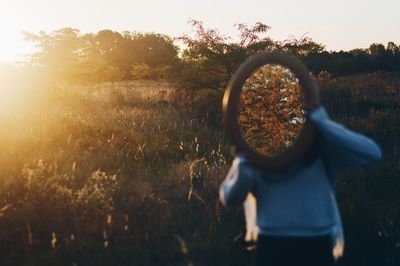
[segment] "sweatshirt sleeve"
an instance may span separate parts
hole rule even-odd
[[[310,119],[322,135],[323,139],[324,158],[327,164],[328,172],[334,180],[330,180],[334,183],[340,174],[344,171],[350,168],[360,166],[366,166],[374,163],[378,161],[383,157],[380,149],[374,141],[360,134],[354,132],[337,123],[330,120],[324,108],[323,107],[319,107],[310,114]]]
[[[220,190],[220,199],[224,206],[235,206],[240,204],[244,202],[249,192],[251,192],[254,185],[254,174],[252,170],[253,168],[248,165],[245,158],[241,156],[237,156],[234,160],[230,169],[225,179],[221,185]]]

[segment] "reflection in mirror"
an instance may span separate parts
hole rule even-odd
[[[241,129],[244,138],[252,149],[263,156],[272,157],[276,157],[292,147],[302,130],[305,122],[305,117],[302,109],[303,105],[303,94],[299,82],[294,73],[284,66],[273,64],[268,64],[257,69],[246,81],[241,91],[239,107],[239,122]]]

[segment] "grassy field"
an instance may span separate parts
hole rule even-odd
[[[240,210],[224,210],[218,202],[218,186],[228,170],[232,157],[223,126],[220,108],[222,92],[213,90],[187,91],[174,89],[168,83],[147,81],[128,81],[87,86],[57,86],[37,94],[36,104],[27,104],[15,112],[8,110],[0,112],[0,265],[247,265],[252,261],[254,254],[246,249],[243,243],[243,218]],[[394,177],[398,176],[397,134],[398,128],[398,98],[373,94],[375,88],[363,87],[364,77],[330,82],[322,92],[324,102],[336,119],[375,138],[384,150],[385,162],[368,171],[362,170],[346,175],[338,188],[338,197],[343,213],[349,253],[346,265],[395,265],[396,244],[399,240],[398,227],[399,217],[396,205],[400,200],[397,191],[399,181]],[[190,167],[201,174],[200,182],[190,182]],[[361,97],[367,89],[371,98]],[[394,86],[396,95],[398,87]]]
[[[226,261],[222,256],[230,245],[219,245],[225,241],[231,242],[234,234],[241,234],[239,230],[221,229],[222,224],[241,225],[243,220],[225,221],[217,201],[217,188],[226,171],[230,154],[221,125],[221,116],[214,106],[220,103],[221,94],[213,91],[202,91],[196,95],[176,90],[163,82],[132,82],[108,83],[91,86],[60,87],[49,92],[42,101],[12,114],[2,115],[0,167],[1,171],[0,188],[0,251],[3,265],[186,265],[192,261]],[[196,197],[187,198],[190,190],[189,167],[193,162],[205,169],[201,186],[191,187]]]

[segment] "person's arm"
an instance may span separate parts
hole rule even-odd
[[[241,156],[237,156],[233,162],[231,168],[226,177],[220,188],[220,199],[224,206],[233,206],[238,205],[244,202],[248,194],[252,189],[254,185],[254,177],[252,171],[252,167],[247,164],[245,157]]]
[[[372,140],[360,134],[354,132],[337,123],[330,120],[324,108],[322,107],[318,107],[310,113],[309,118],[321,134],[323,139],[324,151],[325,158],[328,164],[328,170],[335,173],[334,176],[336,176],[341,172],[350,168],[360,166],[366,166],[379,161],[382,157],[381,151],[377,144]]]

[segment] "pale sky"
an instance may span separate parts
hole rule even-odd
[[[191,27],[186,23],[190,19],[202,20],[207,27],[219,29],[222,34],[233,37],[238,35],[232,26],[237,23],[245,23],[250,25],[258,21],[262,22],[272,27],[269,36],[277,40],[283,40],[292,35],[299,37],[306,33],[314,40],[324,44],[328,50],[349,50],[353,48],[366,48],[372,43],[377,42],[385,44],[390,40],[400,45],[400,0],[337,0],[333,1],[313,0],[213,0],[194,1],[190,0],[69,0],[0,0],[0,62],[12,62],[21,59],[21,55],[32,50],[30,46],[22,40],[21,30],[36,33],[42,30],[48,32],[65,27],[72,27],[80,30],[84,33],[105,29],[163,33],[174,37],[191,32]]]

